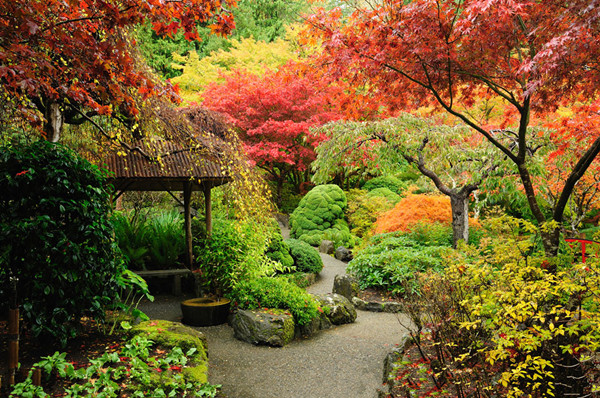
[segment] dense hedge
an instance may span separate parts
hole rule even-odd
[[[104,189],[105,177],[99,169],[63,146],[42,141],[26,146],[0,147],[0,223],[1,301],[8,302],[8,279],[18,277],[18,293],[24,320],[36,337],[58,341],[64,345],[68,339],[75,336],[80,318],[85,315],[103,319],[105,305],[110,304],[117,295],[116,280],[122,271],[122,262],[117,260],[117,250],[108,216],[110,210],[109,195]]]
[[[318,186],[312,189],[301,201],[290,217],[290,237],[301,240],[313,246],[318,246],[325,239],[333,241],[336,246],[342,245],[351,248],[354,244],[354,239],[350,233],[349,228],[344,218],[344,211],[347,205],[347,200],[345,194],[337,185],[328,184]]]
[[[289,248],[291,256],[293,259],[293,264],[298,272],[319,273],[323,268],[323,262],[317,250],[308,244],[302,241],[294,239],[289,239],[285,241]]]

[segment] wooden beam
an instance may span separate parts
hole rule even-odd
[[[212,217],[211,194],[211,188],[212,188],[210,184],[205,184],[204,187],[205,210],[205,215],[206,231],[209,238],[212,232]]]
[[[192,234],[191,225],[191,203],[192,183],[193,182],[189,181],[184,184],[183,194],[184,198],[184,225],[185,229],[186,249],[186,266],[191,270],[193,263]]]

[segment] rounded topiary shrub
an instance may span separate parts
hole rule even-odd
[[[290,249],[288,245],[284,240],[280,232],[274,232],[270,239],[265,255],[271,259],[280,263],[284,272],[290,269],[294,266],[294,260],[290,254]]]
[[[284,242],[288,245],[294,266],[298,272],[319,273],[323,268],[323,262],[317,250],[310,245],[302,241],[294,239],[288,239]]]
[[[372,179],[368,181],[363,185],[362,189],[370,191],[380,188],[386,188],[395,193],[400,195],[408,188],[408,183],[394,176],[379,176]]]
[[[353,247],[354,241],[344,217],[344,211],[347,205],[347,200],[343,190],[336,185],[328,184],[326,185],[320,185],[312,189],[301,201],[290,217],[290,236],[303,241],[313,246],[318,246],[323,239],[331,240],[337,246]]]
[[[110,206],[108,193],[104,189],[105,178],[100,169],[61,145],[40,141],[27,146],[0,147],[0,223],[1,299],[6,303],[9,295],[8,282],[10,278],[18,278],[18,296],[24,320],[34,334],[41,339],[49,338],[64,345],[68,339],[75,336],[79,320],[83,315],[99,318],[103,318],[105,305],[111,303],[117,294],[116,279],[122,272],[122,261],[117,260],[117,250],[109,217]]]

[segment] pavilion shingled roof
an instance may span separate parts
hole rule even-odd
[[[184,182],[194,181],[194,190],[198,190],[207,185],[211,187],[223,184],[229,181],[230,177],[224,172],[218,151],[219,143],[225,137],[226,125],[220,120],[202,108],[181,111],[195,127],[211,134],[200,136],[193,136],[174,125],[169,139],[154,139],[148,138],[130,143],[127,148],[109,154],[104,160],[104,166],[109,172],[109,183],[113,185],[117,191],[151,191],[180,190]]]

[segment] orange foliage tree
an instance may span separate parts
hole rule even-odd
[[[442,195],[409,195],[398,202],[394,208],[380,216],[375,223],[373,231],[377,234],[398,231],[408,231],[413,226],[418,223],[438,223],[450,225],[452,221],[452,214],[450,201],[449,197]]]

